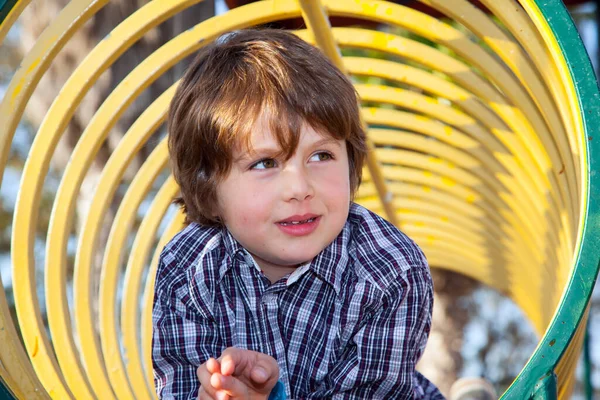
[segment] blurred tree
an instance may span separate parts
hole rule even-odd
[[[418,365],[419,370],[437,385],[444,395],[448,396],[451,386],[460,376],[463,365],[462,353],[464,330],[472,314],[472,307],[461,306],[459,298],[470,296],[479,285],[476,281],[460,274],[445,270],[433,269],[432,274],[435,283],[434,288],[434,304],[432,326],[427,347]]]

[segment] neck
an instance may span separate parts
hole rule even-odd
[[[253,258],[261,270],[271,283],[275,283],[286,275],[290,274],[297,269],[300,264],[287,266],[285,265],[279,265],[271,263],[253,254],[251,254]]]

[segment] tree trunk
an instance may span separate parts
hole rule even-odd
[[[461,352],[462,348],[464,328],[469,319],[469,311],[460,305],[459,298],[469,296],[477,286],[477,282],[467,277],[450,271],[438,269],[432,269],[432,274],[434,281],[434,304],[432,326],[426,349],[417,367],[423,374],[435,384],[445,396],[449,395],[451,385],[456,381],[463,365]]]

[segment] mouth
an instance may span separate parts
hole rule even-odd
[[[283,226],[299,225],[303,224],[310,223],[314,222],[317,218],[318,217],[315,217],[304,220],[298,221],[280,222],[277,223]]]
[[[314,222],[318,217],[319,219],[319,215],[313,214],[306,214],[302,215],[295,215],[287,218],[283,220],[277,222],[277,224],[284,226],[289,226],[300,225]]]
[[[309,235],[314,232],[317,228],[319,224],[321,217],[320,215],[310,214],[305,214],[303,215],[296,215],[288,218],[284,220],[278,221],[276,224],[282,232],[286,234],[291,236],[298,237]]]

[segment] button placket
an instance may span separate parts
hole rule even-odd
[[[267,347],[267,342],[265,339],[265,327],[263,313],[261,309],[261,300],[266,288],[264,284],[257,275],[257,271],[253,270],[253,266],[249,265],[246,258],[240,252],[235,256],[234,269],[236,285],[242,293],[242,298],[245,308],[245,312],[237,309],[236,313],[246,314],[245,318],[249,318],[250,327],[246,328],[246,331],[243,336],[251,338],[253,331],[260,332],[260,335],[254,335],[253,343],[243,343],[243,347],[253,348],[258,351],[268,354]]]
[[[268,291],[264,293],[261,300],[262,310],[266,309],[264,321],[269,333],[272,335],[274,343],[273,343],[275,352],[280,369],[280,379],[288,388],[289,384],[287,365],[287,358],[286,351],[281,334],[278,318],[278,292]]]

